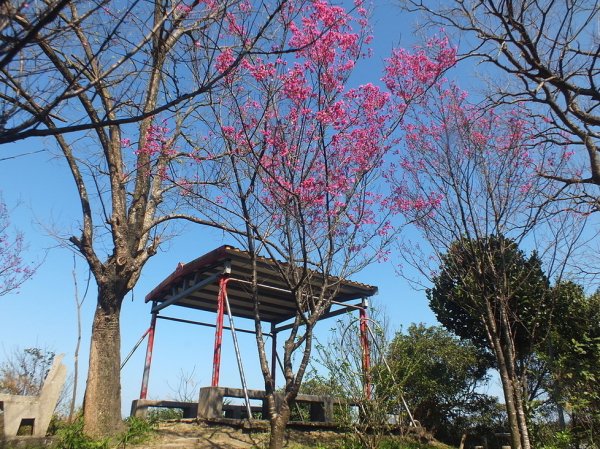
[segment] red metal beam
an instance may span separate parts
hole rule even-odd
[[[140,394],[140,399],[146,399],[147,395],[149,376],[151,366],[153,350],[154,339],[156,323],[157,314],[153,312],[150,326],[147,332],[148,334],[148,339],[146,356],[141,389]]]
[[[219,290],[217,302],[217,317],[215,335],[213,362],[213,370],[211,386],[216,388],[219,384],[220,368],[223,325],[225,302],[226,289],[229,278],[224,276],[219,279]]]
[[[271,374],[273,386],[274,391],[276,387],[276,381],[277,359],[277,333],[276,328],[274,323],[271,323],[271,330],[272,342],[271,352],[272,350],[271,357]]]
[[[368,319],[366,306],[360,309],[360,339],[363,359],[362,360],[362,364],[364,379],[364,394],[367,399],[371,398],[371,387],[370,370],[371,366],[370,357],[370,347],[368,331]]]

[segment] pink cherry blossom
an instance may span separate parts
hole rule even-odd
[[[0,196],[0,296],[17,291],[21,285],[35,273],[36,269],[35,265],[29,263],[24,260],[25,246],[25,242],[23,234],[17,231],[11,232],[10,223],[10,212]]]

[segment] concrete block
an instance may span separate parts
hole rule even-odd
[[[215,387],[204,387],[200,388],[198,408],[198,417],[201,418],[206,419],[223,418],[223,401],[224,393],[223,388]]]

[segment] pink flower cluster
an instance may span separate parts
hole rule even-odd
[[[371,184],[381,173],[391,157],[391,150],[403,136],[412,141],[409,146],[414,155],[399,162],[397,166],[409,171],[425,165],[418,160],[416,149],[420,135],[434,138],[444,132],[441,126],[429,131],[425,122],[409,125],[404,115],[411,103],[425,105],[428,92],[442,85],[444,73],[456,63],[456,51],[445,38],[432,38],[425,46],[414,51],[398,50],[389,58],[383,80],[386,88],[371,83],[348,89],[348,78],[369,39],[366,20],[367,12],[361,1],[357,1],[354,15],[326,0],[314,0],[305,3],[290,2],[284,6],[284,14],[278,19],[291,33],[288,45],[298,50],[290,55],[247,54],[235,70],[231,70],[238,54],[235,46],[225,48],[216,59],[216,70],[227,74],[220,102],[218,139],[236,169],[260,184],[251,188],[261,197],[257,200],[272,223],[301,219],[304,226],[314,235],[328,234],[340,237],[366,229],[382,237],[393,230],[392,222],[379,218],[391,212],[402,212],[410,208],[423,210],[435,208],[444,196],[437,191],[420,197],[411,197],[405,185],[397,185],[382,193],[372,190]],[[228,33],[237,36],[244,31],[242,25],[235,23],[231,17]],[[485,145],[487,136],[482,130],[473,140]],[[219,192],[222,197],[232,199],[233,192]],[[275,49],[285,48],[283,44],[272,44]],[[394,179],[390,169],[386,171],[389,180]],[[430,145],[425,137],[420,141]]]
[[[534,162],[529,152],[537,143],[536,132],[524,117],[528,116],[521,108],[503,109],[484,109],[468,102],[466,93],[447,81],[441,80],[423,94],[417,104],[413,104],[401,126],[404,133],[403,151],[397,150],[398,166],[394,165],[387,176],[395,186],[395,200],[393,207],[398,211],[414,218],[421,213],[434,213],[447,195],[456,196],[457,192],[452,190],[452,185],[470,185],[472,201],[478,201],[493,194],[498,202],[504,202],[519,195],[525,197],[530,194],[537,176]],[[486,173],[501,169],[500,177],[492,187],[484,185]]]
[[[170,131],[164,124],[161,126],[155,124],[151,124],[148,128],[146,140],[135,152],[136,155],[146,155],[152,157],[158,155],[168,154],[173,153],[174,150],[168,144],[168,138],[167,136]]]
[[[216,61],[216,68],[218,72],[223,73],[230,68],[235,60],[235,57],[233,56],[233,52],[231,48],[227,48],[218,55]]]
[[[290,45],[299,49],[295,57],[304,59],[304,69],[311,72],[319,73],[321,77],[320,81],[327,91],[342,90],[344,80],[353,67],[355,59],[359,57],[360,51],[360,34],[354,31],[352,27],[353,18],[341,6],[334,6],[324,0],[315,0],[304,8],[305,15],[299,25],[292,23],[290,27],[292,34]]]
[[[31,277],[35,273],[35,268],[31,265],[27,264],[23,259],[23,253],[25,249],[25,242],[22,234],[18,232],[13,235],[10,234],[10,224],[8,207],[0,200],[0,296],[16,291],[24,281]]]
[[[391,57],[387,59],[384,77],[382,79],[392,94],[407,102],[424,94],[431,85],[441,80],[441,75],[456,63],[456,48],[450,46],[448,38],[429,38],[425,49],[418,49],[414,52],[410,52],[404,49],[398,49],[394,50]]]

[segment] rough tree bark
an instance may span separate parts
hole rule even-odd
[[[270,423],[271,433],[269,443],[269,449],[281,449],[284,445],[286,425],[289,421],[291,412],[288,401],[282,401],[281,405],[278,407],[278,411],[270,417]]]
[[[521,380],[522,378],[518,372],[517,367],[518,360],[515,349],[515,338],[509,317],[511,311],[503,305],[509,303],[505,298],[499,299],[501,306],[500,315],[502,348],[505,360],[512,362],[507,364],[508,372],[511,382],[520,440],[522,449],[530,449],[531,446],[529,437],[529,433],[525,408],[525,402],[527,399],[524,394],[524,389]],[[536,334],[534,328],[530,329],[532,337]],[[511,291],[508,287],[506,291]]]
[[[97,305],[94,315],[91,338],[88,373],[83,407],[84,417],[84,427],[87,434],[97,437],[116,434],[124,428],[121,415],[120,352],[121,348],[120,329],[120,314],[123,301],[125,297],[136,283],[144,263],[131,262],[127,267],[117,262],[118,258],[111,258],[100,267],[100,273],[93,271],[98,287]]]
[[[504,395],[507,414],[511,437],[511,445],[513,449],[521,449],[522,445],[521,440],[521,435],[517,409],[515,401],[515,391],[512,379],[509,374],[508,364],[504,354],[504,342],[501,341],[500,333],[498,329],[492,305],[486,301],[486,314],[482,317],[482,321],[485,328],[497,362],[498,372],[499,372]]]
[[[98,305],[95,312],[92,328],[88,373],[83,411],[86,425],[86,433],[93,436],[104,436],[107,428],[118,433],[123,427],[120,414],[113,412],[121,409],[120,370],[120,311],[124,293],[112,290],[111,285],[99,287]]]

